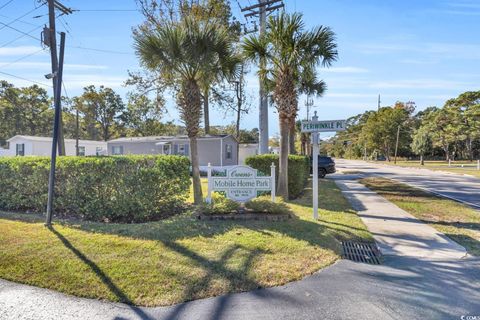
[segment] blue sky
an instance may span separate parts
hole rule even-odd
[[[330,69],[319,69],[319,75],[328,83],[328,90],[324,97],[315,100],[315,106],[321,119],[337,119],[346,118],[376,107],[378,94],[381,94],[382,106],[391,105],[396,101],[415,101],[418,110],[434,105],[440,106],[448,99],[468,90],[480,90],[480,0],[428,0],[414,1],[372,0],[368,1],[340,0],[336,1],[306,0],[285,0],[287,12],[299,11],[303,13],[307,28],[320,24],[330,26],[337,35],[339,59]],[[136,11],[86,11],[100,9],[136,9],[135,0],[112,1],[62,0],[66,6],[80,10],[56,20],[58,31],[68,30],[64,80],[68,95],[73,96],[82,93],[82,87],[90,84],[110,86],[123,95],[130,89],[123,87],[128,70],[140,70],[132,47],[131,28],[142,21],[142,16]],[[47,22],[46,5],[35,10],[36,0],[0,0],[0,16],[0,71],[23,78],[50,85],[43,75],[48,73],[50,68],[48,51],[42,49],[38,40],[2,25],[7,24],[34,37],[38,37],[41,29],[33,30]],[[243,119],[242,127],[251,128],[258,126],[258,82],[253,71],[248,77],[248,90],[253,109]],[[210,123],[220,125],[232,122],[233,116],[224,116],[222,112],[213,112]],[[278,116],[270,109],[270,135],[278,132]],[[19,86],[31,85],[30,82],[0,73],[0,79],[5,79]],[[178,115],[171,99],[167,99],[169,112],[164,119],[177,121]],[[305,97],[300,97],[300,117],[304,118],[306,113],[304,106]],[[233,0],[232,6],[240,21],[245,22],[239,11],[237,2]],[[245,7],[256,0],[237,0]],[[106,52],[82,49],[78,47],[112,51]],[[22,16],[18,21],[11,22]]]

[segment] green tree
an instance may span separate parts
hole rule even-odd
[[[206,73],[215,68],[226,78],[230,77],[235,72],[234,68],[239,61],[234,54],[232,40],[228,32],[223,26],[208,22],[202,22],[186,16],[181,22],[166,21],[151,29],[145,29],[141,32],[134,34],[135,47],[142,64],[148,69],[155,70],[162,76],[171,80],[172,86],[176,91],[177,102],[190,142],[194,193],[194,201],[197,205],[203,202],[200,178],[197,144],[197,139],[202,111],[201,89],[200,84]]]
[[[420,164],[424,166],[424,156],[431,148],[431,143],[430,134],[427,128],[425,127],[421,127],[415,131],[413,136],[413,140],[411,144],[412,151],[416,154],[420,156]]]
[[[5,81],[0,81],[0,145],[5,144],[5,141],[15,135],[23,135],[46,136],[51,134],[52,115],[51,100],[47,94],[46,90],[36,85],[28,87],[18,88],[11,84]]]
[[[408,146],[409,144],[410,135],[408,122],[409,118],[409,113],[407,109],[392,107],[385,107],[369,116],[365,124],[362,128],[361,139],[366,147],[371,150],[381,150],[389,162],[396,142],[397,132],[400,127],[399,145],[404,146]]]
[[[156,101],[152,101],[148,96],[139,94],[131,93],[128,97],[128,103],[125,112],[120,117],[124,127],[128,131],[125,133],[129,136],[151,136],[164,134],[164,125],[160,122],[163,115],[164,107],[163,99],[157,99]]]
[[[101,86],[98,89],[92,85],[84,88],[83,94],[79,97],[74,98],[74,108],[79,110],[82,115],[84,124],[86,128],[88,138],[94,140],[102,140],[107,141],[118,135],[120,129],[119,122],[121,116],[125,110],[125,106],[121,97],[112,89],[107,87]]]
[[[334,34],[328,27],[321,26],[306,32],[302,15],[297,13],[291,15],[283,13],[277,16],[271,16],[268,21],[266,31],[263,35],[257,35],[246,38],[243,44],[244,55],[248,60],[255,61],[260,67],[259,74],[267,89],[271,94],[279,115],[281,143],[280,148],[278,195],[288,198],[288,170],[289,132],[294,125],[297,113],[299,88],[303,82],[301,76],[315,74],[317,65],[328,66],[337,58],[336,44]]]

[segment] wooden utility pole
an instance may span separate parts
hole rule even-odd
[[[46,219],[45,226],[51,226],[51,224],[53,213],[54,188],[55,186],[55,175],[56,163],[57,149],[60,125],[60,119],[61,107],[60,103],[61,97],[61,88],[63,69],[64,54],[65,42],[65,33],[62,31],[60,41],[60,59],[58,68],[56,72],[53,76],[54,80],[56,83],[55,89],[56,89],[54,101],[55,109],[54,124],[52,141],[51,162],[49,176],[48,195],[47,206]]]
[[[268,100],[263,83],[259,78],[259,153],[264,154],[268,153],[268,146],[269,134],[268,125],[269,127],[268,118]],[[245,15],[246,18],[254,16],[259,16],[260,35],[264,34],[266,27],[266,17],[268,13],[284,7],[283,0],[258,0],[258,3],[241,9],[242,12],[251,11]],[[260,64],[260,68],[265,68],[265,60],[261,58]]]
[[[394,164],[398,163],[397,162],[397,155],[399,140],[400,126],[399,124],[397,128],[396,143],[395,149]]]
[[[60,10],[63,14],[67,15],[72,13],[72,10],[66,7],[57,1],[55,0],[48,0],[48,5],[49,25],[48,32],[44,34],[45,44],[50,47],[51,59],[52,80],[53,86],[54,98],[54,102],[56,99],[55,95],[59,92],[62,92],[56,88],[57,85],[56,76],[58,72],[58,64],[56,38],[56,24],[55,9]],[[65,146],[63,125],[62,116],[62,111],[60,107],[60,120],[58,134],[58,154],[61,156],[65,155]],[[58,85],[62,86],[61,81]],[[61,104],[61,98],[60,101]]]

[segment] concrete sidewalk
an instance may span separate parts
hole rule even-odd
[[[359,176],[346,174],[331,176],[344,194],[374,237],[383,255],[390,255],[431,260],[440,259],[444,260],[465,258],[467,254],[466,249],[433,228],[422,222],[416,218],[358,182]]]

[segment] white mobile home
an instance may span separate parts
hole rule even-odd
[[[52,138],[50,137],[42,137],[21,135],[17,135],[7,140],[9,147],[8,151],[6,155],[17,156],[51,156]],[[102,155],[107,153],[107,143],[102,141],[84,140],[79,140],[79,153],[81,156]],[[65,139],[65,152],[67,156],[76,156],[76,139]]]
[[[250,144],[239,144],[239,158],[238,163],[243,165],[245,162],[246,158],[260,154],[259,153],[259,147],[258,143],[252,143]]]

